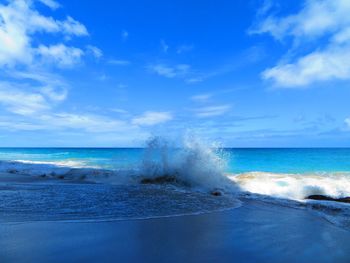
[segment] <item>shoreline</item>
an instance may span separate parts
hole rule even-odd
[[[348,262],[350,247],[350,236],[348,231],[334,225],[324,219],[304,210],[268,205],[258,201],[243,202],[241,207],[225,211],[194,215],[157,218],[142,220],[106,221],[96,222],[62,222],[58,221],[42,222],[30,222],[10,224],[0,224],[0,230],[2,234],[0,238],[0,259],[4,262],[94,262],[98,261],[109,262],[124,261],[149,262],[163,261],[172,262],[210,262],[215,259],[225,262],[231,262],[235,260],[242,262],[308,262],[316,260],[320,262]]]

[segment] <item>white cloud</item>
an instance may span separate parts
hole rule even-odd
[[[15,71],[11,70],[8,74],[8,76],[17,79],[22,83],[26,83],[27,81],[34,82],[29,86],[35,87],[39,92],[47,97],[53,101],[62,101],[66,99],[67,95],[67,85],[64,80],[61,79],[58,75],[40,71],[40,70],[36,69],[35,72],[25,71],[27,72],[19,71]],[[28,87],[26,87],[26,91],[28,92]],[[16,86],[16,83],[11,85]]]
[[[305,0],[303,7],[297,14],[295,14],[280,18],[269,16],[259,24],[257,28],[250,31],[253,33],[269,33],[277,39],[282,39],[288,36],[304,39],[305,38],[313,38],[325,35],[330,33],[335,34],[340,32],[350,26],[350,19],[349,15],[350,7],[350,2],[346,0]]]
[[[231,106],[229,105],[215,105],[217,106],[213,106],[203,107],[195,109],[195,115],[202,118],[218,116],[222,115],[226,113],[230,110]]]
[[[168,112],[160,112],[148,111],[146,112],[140,116],[136,117],[132,119],[132,124],[136,125],[145,126],[151,126],[169,121],[173,119],[172,115]]]
[[[347,47],[334,47],[328,48],[322,51],[317,51],[301,57],[294,63],[278,65],[263,72],[262,76],[265,79],[273,79],[279,86],[290,87],[304,86],[312,83],[318,81],[334,80],[338,79],[342,80],[346,80],[350,79],[350,47],[346,46]]]
[[[0,67],[4,66],[8,66],[12,67],[18,64],[30,65],[35,58],[35,56],[41,53],[36,51],[36,47],[33,43],[32,38],[35,33],[61,33],[65,36],[82,36],[89,35],[84,25],[70,17],[62,21],[40,14],[34,7],[32,1],[20,0],[12,0],[6,5],[0,4]],[[46,3],[52,2],[53,4],[53,1],[46,1]]]
[[[73,47],[67,47],[66,45],[62,44],[56,44],[58,45],[47,46],[41,45],[39,46],[37,51],[41,56],[44,60],[44,62],[49,62],[49,63],[53,62],[59,66],[60,67],[67,67],[72,66],[81,62],[81,58],[84,54],[84,53],[81,49]]]
[[[64,88],[58,89],[55,87],[49,86],[44,86],[41,90],[40,89],[41,93],[45,95],[50,99],[54,101],[59,101],[57,102],[64,101],[66,98],[68,93],[66,89]]]
[[[28,0],[13,0],[0,5],[0,65],[1,75],[6,81],[0,81],[0,103],[3,113],[0,119],[0,129],[33,130],[67,130],[71,129],[93,133],[117,132],[132,133],[137,132],[139,128],[131,123],[131,120],[118,120],[105,115],[60,111],[56,111],[56,106],[67,98],[69,88],[64,79],[55,73],[51,73],[51,67],[47,67],[48,63],[61,67],[68,67],[80,63],[85,52],[90,52],[97,58],[103,55],[101,50],[93,46],[85,46],[85,51],[80,48],[63,44],[73,36],[87,36],[88,32],[85,26],[71,17],[61,20],[57,20],[52,17],[42,15],[35,8],[34,1]],[[58,41],[49,44],[41,42],[41,36],[45,33],[56,33],[51,35]],[[38,0],[53,10],[60,6],[55,0]]]
[[[60,7],[60,4],[57,2],[53,0],[38,0],[47,6],[54,10]]]
[[[293,39],[293,54],[298,54],[299,49],[305,41],[314,46],[314,50],[306,54],[300,54],[289,61],[285,60],[281,61],[278,65],[264,71],[262,75],[264,79],[268,79],[273,81],[279,86],[292,87],[305,86],[316,82],[332,80],[350,80],[350,74],[350,2],[346,0],[306,0],[302,8],[298,13],[284,17],[278,18],[270,16],[261,21],[258,26],[250,31],[252,33],[268,33],[278,40]]]
[[[23,91],[6,82],[0,82],[0,104],[4,105],[7,110],[13,113],[21,115],[31,115],[48,109],[49,105],[43,95],[39,93],[34,93]]]
[[[179,64],[174,66],[170,66],[162,64],[156,64],[148,67],[150,71],[164,77],[171,78],[180,77],[184,76],[188,74],[190,69],[190,66],[186,64]]]
[[[72,17],[68,16],[66,20],[62,21],[58,21],[57,23],[60,27],[60,29],[64,34],[78,36],[85,36],[89,35],[89,34],[85,26],[79,22],[73,19]]]
[[[86,48],[88,52],[92,54],[94,57],[98,59],[102,57],[103,55],[103,54],[102,50],[94,46],[90,45],[89,44]]]

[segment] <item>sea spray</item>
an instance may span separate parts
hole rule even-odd
[[[235,183],[228,179],[225,175],[226,163],[227,159],[226,152],[215,143],[208,144],[193,136],[185,136],[180,140],[172,140],[157,136],[151,138],[146,142],[146,146],[143,150],[143,156],[141,156],[138,164],[126,169],[114,169],[110,170],[95,166],[96,167],[89,166],[82,162],[68,160],[58,162],[18,161],[0,161],[0,172],[23,175],[72,180],[83,180],[93,182],[115,184],[121,185],[126,184],[137,184],[141,182],[174,184],[181,186],[196,188],[199,190],[211,191],[216,190],[231,192],[236,190]]]
[[[226,191],[235,191],[236,187],[234,183],[227,178],[224,173],[226,165],[225,155],[217,146],[213,144],[209,146],[201,141],[197,138],[192,136],[186,136],[178,145],[161,137],[153,137],[148,141],[141,167],[140,174],[143,178],[143,182],[173,182],[189,186],[196,187],[207,190],[220,189]]]

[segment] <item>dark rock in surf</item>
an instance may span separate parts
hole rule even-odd
[[[338,198],[333,198],[328,196],[322,195],[311,195],[305,198],[308,199],[314,200],[327,201],[332,201],[337,202],[350,203],[350,197]]]
[[[218,191],[219,190],[215,190],[210,193],[210,194],[214,196],[222,196],[222,192]]]
[[[191,185],[191,184],[185,181],[180,179],[175,175],[162,175],[164,176],[153,177],[149,177],[141,179],[140,182],[142,184],[160,184],[158,185],[165,184],[170,184],[174,185],[190,187]]]
[[[15,169],[9,169],[8,168],[7,173],[14,174],[20,173],[19,172],[19,171]]]
[[[164,176],[155,177],[151,178],[144,178],[139,182],[142,184],[159,184],[172,183],[176,183],[177,181],[177,179],[173,176],[164,175]]]

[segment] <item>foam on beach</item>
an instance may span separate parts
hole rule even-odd
[[[297,200],[303,200],[309,196],[314,195],[323,195],[335,198],[342,198],[350,196],[350,174],[345,172],[331,173],[322,173],[290,174],[276,173],[254,172],[235,175],[229,175],[228,177],[234,182],[240,186],[242,190],[254,193],[276,197]]]
[[[350,205],[335,202],[306,200],[310,195],[320,195],[332,198],[342,198],[350,196],[350,173],[343,172],[306,173],[302,174],[282,173],[252,172],[237,174],[225,174],[228,159],[223,150],[212,144],[207,144],[193,137],[188,137],[177,143],[158,137],[154,137],[149,140],[139,163],[131,167],[122,169],[107,169],[94,165],[83,160],[69,159],[54,161],[19,160],[13,161],[0,161],[0,175],[13,176],[17,175],[41,178],[44,182],[46,178],[59,180],[81,182],[90,182],[111,187],[127,194],[123,197],[132,195],[142,198],[152,199],[154,194],[161,193],[162,197],[159,201],[164,200],[170,205],[171,214],[181,214],[182,202],[186,202],[189,207],[183,210],[184,214],[201,212],[214,211],[222,208],[237,207],[238,198],[242,200],[255,200],[277,205],[287,206],[295,208],[310,209],[320,214],[333,223],[344,226],[350,225]],[[151,217],[157,214],[150,204],[141,199],[139,203],[148,206],[146,215],[141,211],[140,217]],[[225,199],[224,206],[220,205],[220,198],[217,203],[214,198],[223,195]],[[208,201],[212,203],[209,209],[204,203]],[[184,192],[188,198],[179,198]],[[82,186],[79,191],[83,192],[87,187]],[[201,201],[194,199],[190,196],[197,196]],[[123,204],[124,208],[129,204],[126,200]],[[50,183],[55,190],[54,183],[51,179]],[[139,191],[141,195],[135,195],[135,191]],[[139,213],[132,210],[134,216]],[[3,203],[5,210],[7,203]],[[163,211],[165,216],[168,213]],[[85,209],[83,205],[80,209]],[[96,190],[100,191],[97,186]]]

